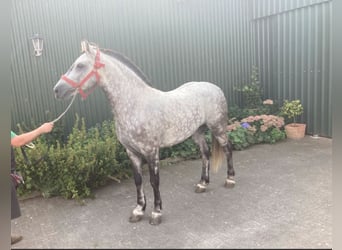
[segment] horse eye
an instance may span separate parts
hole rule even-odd
[[[79,69],[81,69],[85,67],[85,65],[81,63],[77,64],[76,68]]]

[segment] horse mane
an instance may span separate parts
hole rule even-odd
[[[149,84],[150,84],[150,80],[148,78],[139,67],[135,64],[128,58],[119,52],[108,49],[100,49],[100,51],[118,60],[127,66],[134,72],[145,82]]]

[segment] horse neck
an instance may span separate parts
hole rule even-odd
[[[130,68],[120,61],[107,55],[101,55],[105,64],[105,69],[102,78],[101,85],[108,99],[113,111],[116,118],[120,119],[121,114],[126,113],[138,106],[140,101],[150,92],[157,91],[150,86],[142,79]]]

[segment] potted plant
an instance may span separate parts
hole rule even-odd
[[[296,122],[296,118],[304,112],[304,110],[300,100],[295,100],[291,101],[285,100],[283,105],[281,108],[281,112],[282,114],[290,119],[292,119],[292,123],[285,125],[285,130],[287,137],[287,138],[294,139],[300,139],[304,137],[305,135],[306,124],[302,123],[298,123]]]

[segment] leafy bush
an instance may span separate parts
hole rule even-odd
[[[25,184],[18,187],[18,195],[26,194],[32,191],[37,190],[42,192],[43,196],[48,197],[54,195],[60,195],[66,198],[81,198],[91,196],[91,190],[102,185],[106,184],[109,179],[108,176],[118,179],[126,178],[131,175],[131,168],[127,167],[129,160],[122,152],[118,152],[121,148],[116,137],[114,123],[104,122],[100,128],[95,127],[86,131],[85,121],[76,116],[76,121],[71,133],[69,135],[65,144],[58,141],[53,145],[45,144],[43,135],[35,140],[36,148],[26,150],[28,157],[33,164],[27,164],[22,155],[19,148],[16,148],[17,151],[16,158],[18,169],[24,178]],[[45,159],[35,163],[42,155]],[[119,158],[122,162],[117,162]]]
[[[281,108],[281,114],[289,119],[293,119],[292,122],[295,123],[296,123],[296,117],[300,115],[304,112],[304,109],[300,101],[301,100],[295,100],[291,101],[285,100],[283,105]]]
[[[175,145],[171,147],[163,148],[160,151],[160,159],[162,160],[168,158],[174,158],[191,159],[195,159],[199,157],[200,152],[198,147],[191,138],[189,138],[182,143]]]
[[[241,150],[253,144],[262,143],[274,143],[280,140],[285,139],[286,135],[284,129],[284,118],[282,117],[271,115],[258,115],[256,116],[249,116],[245,118],[240,121],[236,121],[228,126],[228,134],[229,138],[232,142],[234,149]]]
[[[243,105],[244,108],[251,109],[256,108],[261,105],[262,101],[263,92],[262,87],[258,78],[259,72],[258,73],[258,68],[255,66],[252,67],[252,72],[250,78],[251,78],[251,82],[240,87],[235,86],[234,89],[237,92],[242,95]]]
[[[234,124],[235,128],[231,130],[228,134],[230,140],[233,145],[233,148],[236,150],[241,150],[255,143],[255,139],[251,130],[246,129],[240,125],[240,122],[237,126],[237,124]]]

